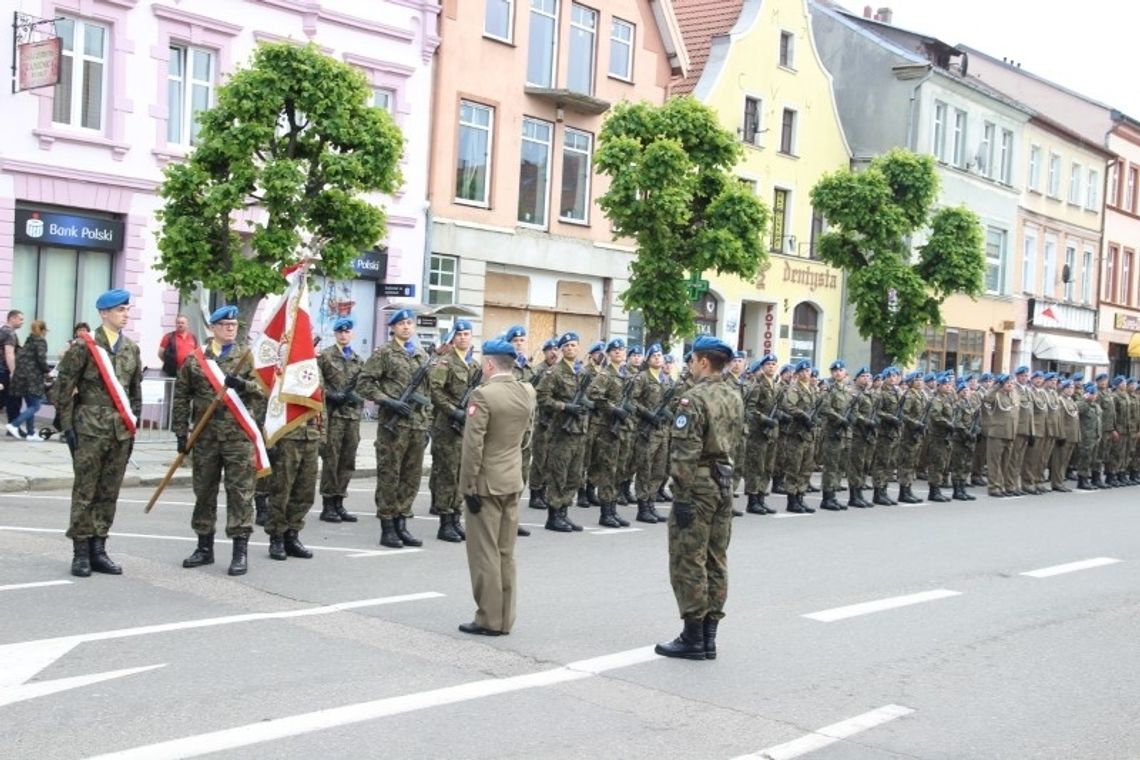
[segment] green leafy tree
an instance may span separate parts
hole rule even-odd
[[[668,100],[663,106],[623,103],[614,107],[602,128],[595,162],[599,172],[612,178],[609,189],[597,201],[620,235],[634,239],[639,250],[631,266],[629,286],[620,297],[627,310],[640,309],[645,318],[647,340],[669,341],[674,335],[692,335],[695,327],[687,285],[688,278],[710,272],[752,278],[767,256],[762,242],[770,213],[761,201],[731,173],[742,151],[734,135],[719,124],[716,113],[690,96]]]
[[[217,90],[217,105],[201,114],[196,146],[186,162],[168,165],[159,194],[166,202],[160,216],[158,269],[163,280],[187,294],[200,285],[237,302],[243,316],[248,318],[262,296],[284,290],[281,268],[307,255],[320,257],[319,271],[332,278],[350,277],[352,260],[384,236],[386,218],[383,210],[360,196],[368,192],[393,193],[403,182],[397,166],[403,149],[403,136],[386,111],[372,106],[372,92],[362,73],[320,52],[315,45],[265,44],[256,49],[249,67],[238,71]]]
[[[855,308],[855,323],[862,337],[879,341],[882,351],[896,362],[908,364],[923,344],[925,327],[941,325],[941,304],[955,292],[975,298],[983,293],[986,266],[982,228],[976,213],[965,207],[944,207],[930,215],[940,187],[933,157],[895,149],[873,160],[865,171],[841,171],[824,176],[811,191],[812,205],[826,217],[832,228],[819,239],[819,257],[825,262],[848,273],[848,299]],[[929,233],[925,243],[917,247],[917,256],[911,254],[911,237],[925,228]]]

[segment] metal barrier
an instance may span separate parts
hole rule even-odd
[[[142,410],[139,418],[136,439],[137,443],[173,442],[172,429],[172,415],[174,378],[158,377],[144,377],[142,384]]]

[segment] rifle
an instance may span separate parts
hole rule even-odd
[[[673,383],[665,392],[659,405],[654,409],[652,414],[655,419],[660,419],[661,415],[667,412],[669,404],[677,389],[677,385]],[[651,437],[652,431],[656,424],[643,420],[639,433],[640,437],[647,440]]]
[[[620,408],[624,409],[628,417],[630,410],[629,404],[634,386],[634,379],[628,379],[626,383],[619,406]],[[619,415],[614,413],[610,428],[611,435],[617,435],[619,432],[624,421]]]
[[[974,412],[972,424],[969,430],[969,436],[972,440],[976,441],[981,432],[980,423],[983,404],[979,404],[977,409]]]
[[[483,373],[481,366],[471,375],[464,393],[457,406],[458,410],[466,410],[471,395],[481,382]],[[460,421],[453,419],[450,422],[451,427],[458,433],[462,433],[464,429],[466,416]]]
[[[398,400],[405,404],[414,404],[421,407],[429,405],[430,400],[417,392],[418,388],[423,382],[431,368],[431,360],[425,360],[413,375],[408,385],[401,394]],[[397,424],[401,418],[399,414],[391,413],[391,417],[383,428],[390,433],[394,432]]]
[[[852,397],[847,406],[842,417],[845,423],[843,427],[837,427],[833,432],[836,439],[842,438],[842,431],[850,427],[852,413],[858,401],[858,393],[853,393]]]
[[[593,374],[587,372],[582,369],[577,391],[571,402],[574,405],[581,405],[586,398],[586,394],[593,379]],[[566,416],[561,426],[563,431],[570,432],[575,415],[563,412]]]

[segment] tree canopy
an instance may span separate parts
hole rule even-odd
[[[742,151],[734,135],[720,125],[716,113],[689,96],[670,99],[663,105],[622,103],[614,107],[602,128],[595,162],[599,172],[612,178],[609,190],[597,200],[619,235],[636,240],[638,252],[631,266],[629,287],[620,295],[627,310],[639,309],[644,316],[647,338],[667,344],[674,335],[692,335],[695,323],[686,281],[707,272],[752,278],[767,256],[763,242],[769,214],[765,205],[731,172]]]
[[[847,272],[849,301],[855,308],[855,321],[861,337],[879,340],[885,353],[899,363],[910,363],[923,344],[925,327],[941,325],[941,304],[955,292],[975,298],[983,293],[986,266],[982,227],[976,214],[966,207],[944,207],[930,214],[940,186],[933,157],[895,149],[872,160],[864,171],[843,170],[824,176],[811,191],[812,205],[827,218],[830,228],[819,240],[819,257],[826,263]],[[912,257],[911,240],[921,230],[928,234]]]

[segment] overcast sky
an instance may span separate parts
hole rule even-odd
[[[1140,88],[1137,63],[1140,59],[1140,1],[1127,0],[880,0],[869,3],[874,8],[889,6],[893,11],[893,24],[908,30],[923,33],[951,44],[966,44],[999,59],[1006,57],[1021,63],[1022,68],[1140,119]],[[848,9],[861,14],[866,3],[855,0],[841,0]]]

